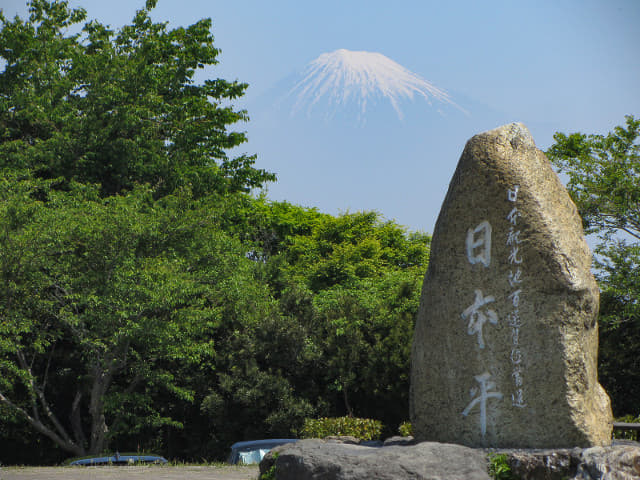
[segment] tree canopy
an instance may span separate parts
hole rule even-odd
[[[131,24],[114,31],[96,21],[86,22],[80,32],[71,34],[86,17],[84,9],[70,9],[66,1],[32,0],[29,5],[29,18],[8,20],[0,13],[0,56],[6,63],[0,77],[0,168],[19,168],[38,178],[100,184],[101,195],[111,195],[132,189],[137,184],[148,183],[157,197],[171,193],[178,187],[189,186],[195,195],[247,191],[275,179],[273,174],[253,167],[255,156],[247,155],[229,159],[225,151],[246,142],[245,134],[228,130],[228,125],[248,119],[247,112],[233,109],[229,102],[244,94],[247,84],[217,79],[196,83],[195,72],[216,63],[219,50],[214,47],[210,19],[204,19],[186,28],[169,29],[166,23],[153,23],[149,15],[156,2],[148,0],[145,8],[137,12]]]
[[[600,374],[603,383],[612,396],[615,415],[640,415],[640,344],[637,340],[640,336],[640,120],[628,115],[624,125],[615,127],[608,135],[574,133],[569,135],[558,133],[554,136],[555,142],[546,153],[559,170],[569,175],[567,187],[582,216],[586,232],[599,236],[595,265],[602,292],[600,314],[601,337],[600,356]]]
[[[616,127],[607,136],[576,133],[567,136],[559,132],[554,135],[555,142],[546,153],[560,170],[569,176],[567,187],[578,207],[588,233],[609,234],[624,232],[638,241],[640,237],[640,153],[640,119],[636,119],[632,116],[627,116],[625,125]]]
[[[216,333],[239,311],[261,312],[269,302],[267,289],[253,281],[254,267],[241,243],[221,230],[217,212],[225,196],[243,193],[276,178],[271,173],[253,168],[254,156],[227,157],[226,151],[245,142],[245,134],[227,130],[229,125],[247,119],[246,112],[234,109],[230,102],[243,94],[246,84],[218,79],[195,83],[195,72],[218,62],[209,19],[172,30],[150,18],[153,1],[137,12],[131,24],[114,31],[94,20],[84,24],[85,10],[71,9],[66,1],[33,0],[29,4],[29,19],[6,19],[0,11],[0,170],[0,272],[3,280],[0,298],[0,414],[6,420],[21,421],[71,454],[100,453],[115,439],[128,437],[148,438],[164,426],[183,427],[171,405],[193,403],[197,394],[197,370],[214,370]]]
[[[428,236],[408,231],[370,211],[335,216],[283,202],[271,202],[254,192],[276,176],[254,167],[255,156],[243,154],[231,159],[228,152],[246,141],[245,133],[230,131],[230,126],[249,117],[231,104],[246,90],[246,84],[219,79],[197,82],[196,73],[218,62],[209,19],[174,29],[150,19],[155,2],[149,0],[129,24],[115,31],[96,21],[86,22],[84,10],[70,8],[67,1],[31,0],[28,19],[0,17],[0,403],[0,463],[34,462],[26,453],[37,451],[41,462],[59,461],[70,455],[96,454],[106,450],[153,450],[177,459],[223,459],[234,441],[297,435],[307,418],[319,415],[373,416],[384,421],[391,432],[408,416],[409,349],[420,286],[428,258]]]
[[[242,254],[239,246],[219,232],[209,216],[200,211],[197,220],[179,207],[168,212],[152,204],[150,193],[139,189],[124,197],[93,201],[63,192],[51,192],[46,203],[32,198],[29,183],[4,184],[0,222],[5,228],[0,244],[2,251],[0,266],[4,287],[0,293],[0,308],[2,339],[0,346],[0,399],[13,413],[25,418],[31,426],[74,455],[102,452],[110,438],[132,429],[176,424],[168,414],[147,398],[159,392],[188,400],[193,396],[192,387],[175,373],[177,367],[184,364],[197,369],[212,362],[214,353],[213,332],[225,316],[217,304],[227,281],[239,282],[248,271],[235,264]],[[196,241],[198,237],[207,237],[206,245]]]

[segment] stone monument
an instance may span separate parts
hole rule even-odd
[[[544,154],[537,149],[528,130],[523,124],[510,124],[469,139],[452,179],[433,234],[429,266],[424,282],[413,342],[411,382],[411,418],[416,439],[460,444],[474,447],[553,448],[607,445],[611,442],[612,420],[609,398],[597,381],[597,366],[599,290],[590,270],[591,258],[577,210]]]

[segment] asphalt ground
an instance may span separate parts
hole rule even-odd
[[[0,480],[256,480],[259,472],[257,466],[112,466],[78,467],[8,467],[2,466],[0,470]]]

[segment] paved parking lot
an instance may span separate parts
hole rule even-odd
[[[0,467],[0,480],[151,480],[256,480],[258,476],[258,466],[252,466],[151,466],[105,466],[103,467]]]

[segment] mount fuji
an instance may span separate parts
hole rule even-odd
[[[251,117],[247,130],[250,150],[258,154],[257,166],[277,173],[278,181],[268,187],[268,196],[274,200],[285,200],[334,214],[350,211],[373,210],[414,230],[432,231],[442,201],[465,142],[474,134],[514,120],[462,95],[452,94],[380,53],[340,49],[319,56],[297,72],[285,77],[264,94],[246,105]]]
[[[382,103],[388,102],[396,113],[399,119],[403,119],[402,104],[408,104],[417,99],[422,99],[429,105],[435,102],[441,105],[450,105],[457,106],[446,92],[380,53],[340,49],[333,52],[322,54],[307,65],[294,87],[288,92],[288,96],[296,99],[291,112],[306,111],[307,115],[312,115],[314,109],[324,111],[325,116],[333,117],[338,111],[356,111],[359,120],[366,118],[367,108]]]

